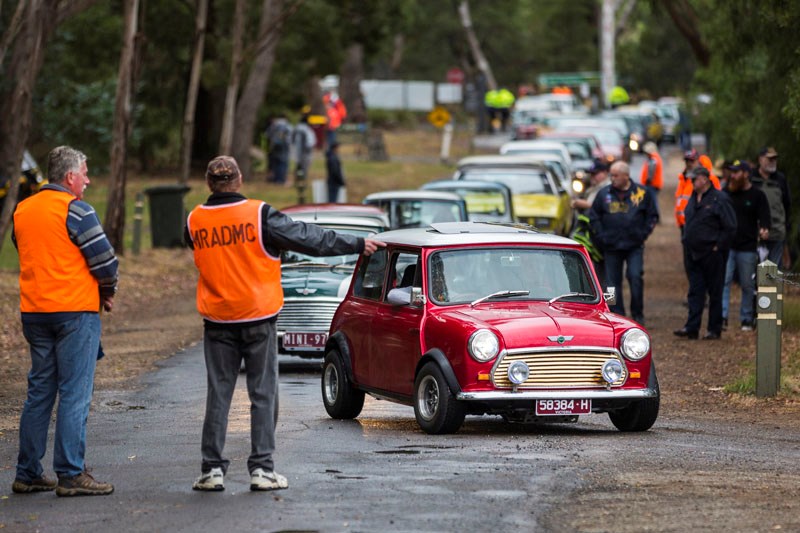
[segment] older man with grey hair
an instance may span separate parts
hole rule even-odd
[[[82,200],[85,189],[90,183],[85,155],[72,147],[60,146],[51,151],[48,158],[48,183],[40,192],[20,203],[15,210],[13,240],[19,252],[20,268],[20,303],[23,333],[29,344],[32,364],[28,379],[28,391],[20,422],[19,435],[20,447],[13,490],[16,494],[55,490],[58,496],[103,495],[113,493],[113,484],[95,481],[85,468],[86,425],[92,396],[96,361],[103,355],[100,345],[100,308],[111,311],[116,290],[118,261],[93,208]],[[45,477],[41,463],[46,451],[48,427],[56,397],[58,397],[53,464],[58,483]]]
[[[623,292],[623,266],[630,289],[630,307],[632,319],[644,326],[644,286],[643,282],[644,266],[644,244],[659,219],[653,196],[642,186],[631,181],[629,165],[619,161],[612,165],[609,174],[612,183],[600,191],[592,204],[589,216],[594,237],[593,241],[603,253],[607,286],[616,288],[618,297],[616,304],[610,307],[612,312],[625,315]]]

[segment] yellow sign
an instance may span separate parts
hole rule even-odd
[[[451,121],[451,115],[444,107],[440,106],[436,106],[427,116],[428,121],[433,125],[438,128],[442,128]]]

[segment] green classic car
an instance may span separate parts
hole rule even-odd
[[[475,156],[462,159],[459,163],[454,179],[459,180],[473,180],[498,182],[504,184],[511,190],[514,216],[516,221],[526,223],[544,232],[568,236],[572,221],[572,212],[569,193],[557,184],[553,175],[545,163],[532,156],[498,155],[500,156]]]
[[[284,295],[284,306],[278,317],[276,326],[278,338],[279,353],[307,358],[322,358],[332,317],[348,290],[354,267],[358,259],[358,254],[323,257],[315,257],[287,250],[281,256],[281,279]],[[313,206],[303,206],[302,210],[282,210],[293,219],[316,224],[326,228],[363,237],[369,237],[388,228],[385,216],[376,208],[376,216],[337,214],[332,208],[313,212]]]

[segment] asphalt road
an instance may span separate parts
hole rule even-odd
[[[680,524],[711,530],[759,530],[737,528],[739,512],[751,520],[764,512],[785,531],[800,530],[799,506],[790,500],[800,486],[800,435],[775,428],[742,428],[661,417],[651,432],[625,435],[614,430],[605,415],[584,416],[578,424],[528,427],[504,424],[499,417],[469,417],[459,434],[433,437],[418,430],[411,408],[369,398],[361,416],[354,421],[331,421],[321,405],[317,365],[282,365],[276,469],[290,479],[289,490],[255,494],[248,490],[249,417],[245,386],[240,379],[232,409],[226,453],[232,461],[224,493],[193,492],[190,485],[200,469],[199,444],[205,393],[202,344],[168,359],[159,371],[145,377],[142,390],[124,393],[98,392],[90,419],[87,460],[98,478],[115,483],[115,494],[105,497],[59,498],[51,493],[20,495],[10,493],[16,450],[15,437],[0,441],[0,524],[8,531],[180,531],[199,530],[318,531],[485,531],[489,529],[536,531],[682,531],[669,516],[680,512]],[[781,506],[764,506],[764,498]]]

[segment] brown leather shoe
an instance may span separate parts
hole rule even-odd
[[[57,482],[44,476],[28,482],[17,479],[15,479],[12,485],[12,492],[17,493],[28,493],[50,491],[54,490],[56,488]]]
[[[55,491],[58,496],[102,495],[108,495],[114,492],[114,486],[109,483],[97,482],[86,470],[80,474],[74,477],[68,478],[64,477],[59,479]]]

